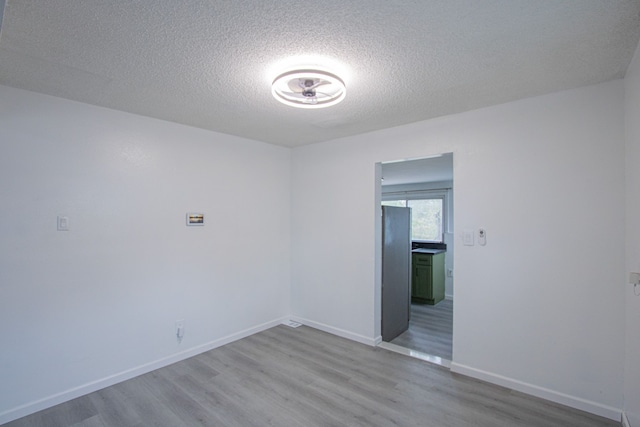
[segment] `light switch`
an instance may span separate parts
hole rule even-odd
[[[58,216],[57,219],[57,230],[60,231],[68,231],[69,229],[69,218],[65,216]]]
[[[467,230],[463,231],[463,244],[466,246],[473,246],[474,244],[474,231],[472,230]]]

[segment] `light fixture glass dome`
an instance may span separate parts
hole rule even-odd
[[[295,70],[284,73],[275,78],[272,84],[272,94],[279,101],[287,105],[300,108],[321,108],[334,105],[342,101],[346,95],[346,88],[344,82],[337,76],[331,73],[325,71],[308,69],[302,70]]]

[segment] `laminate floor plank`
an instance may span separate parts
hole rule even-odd
[[[130,405],[125,395],[119,390],[127,385],[125,384],[117,384],[117,385],[103,389],[88,395],[88,396],[96,410],[100,414],[101,420],[106,426],[112,426],[133,427],[139,425],[142,421],[133,405]]]
[[[141,381],[147,389],[150,394],[153,393],[161,404],[173,413],[183,423],[190,426],[206,426],[219,424],[219,420],[211,409],[201,405],[198,401],[193,398],[172,381],[168,380],[167,370],[158,370],[140,377]]]
[[[352,360],[351,372],[361,371],[365,377],[381,376],[387,380],[404,379],[428,379],[429,376],[438,371],[437,367],[433,370],[423,370],[420,365],[408,364],[397,364],[396,355],[383,349],[370,347],[365,345],[354,347],[352,341],[344,339],[335,340],[336,337],[314,329],[310,329],[310,333],[301,336],[293,330],[283,332],[290,340],[294,340],[296,347],[302,342],[313,350],[315,344],[316,350],[307,351],[305,361],[315,353],[322,354],[328,353],[337,359]],[[323,345],[327,337],[331,338],[332,345]],[[394,375],[382,374],[385,370],[392,370]],[[281,341],[284,347],[288,348],[285,341]],[[317,346],[322,346],[322,351],[318,350]],[[445,367],[443,371],[449,372]]]
[[[117,390],[123,394],[124,404],[135,412],[143,425],[149,425],[161,427],[165,427],[180,425],[180,418],[162,403],[158,398],[155,392],[146,386],[144,377],[152,374],[149,373],[118,384],[114,386]],[[157,388],[163,385],[158,383]]]
[[[379,374],[375,369],[369,369],[362,365],[362,358],[355,357],[349,352],[341,352],[337,354],[330,349],[320,352],[314,349],[313,344],[303,344],[302,349],[299,342],[296,349],[300,357],[286,359],[288,367],[297,369],[296,374],[302,377],[308,374],[310,383],[317,375],[327,379],[327,372],[337,376],[337,380],[351,381],[355,378],[361,377],[366,379],[368,383],[378,383],[380,387],[390,388],[395,386],[396,382],[383,375]],[[286,348],[283,342],[275,342],[266,336],[256,336],[256,341],[262,349],[269,348],[274,355],[274,362],[280,365],[287,354]]]
[[[97,415],[97,411],[92,405],[88,396],[83,396],[65,403],[64,412],[57,409],[60,405],[40,411],[27,417],[23,418],[24,423],[18,425],[28,427],[55,426],[70,426],[78,423]],[[12,423],[6,425],[13,425]]]
[[[288,364],[268,362],[268,352],[264,352],[260,357],[264,362],[263,369],[243,371],[250,386],[259,394],[266,396],[281,411],[288,412],[292,402],[296,402],[296,411],[290,414],[296,418],[300,413],[305,415],[298,420],[298,425],[343,425],[344,414],[335,415],[341,409],[333,406],[325,399],[309,387],[309,382],[321,375],[329,373],[328,377],[337,382],[346,382],[346,378],[334,375],[332,371],[318,370],[317,366],[313,367],[309,365],[316,373],[310,376],[303,371]],[[243,351],[239,347],[236,351]]]
[[[337,384],[320,378],[309,386],[319,395],[323,396],[329,403],[328,407],[338,408],[342,413],[347,415],[342,417],[347,425],[369,426],[374,425],[399,425],[410,426],[415,424],[415,420],[410,413],[404,413],[399,406],[390,405],[386,399],[376,399],[374,396],[362,393],[350,383]]]
[[[55,427],[230,426],[236,427],[281,426],[325,427],[330,426],[515,427],[607,427],[621,425],[615,422],[451,372],[445,368],[379,348],[374,348],[303,326],[295,329],[282,325],[188,359],[6,424],[6,427],[44,426]]]
[[[284,412],[276,410],[276,407],[264,393],[258,393],[251,380],[247,378],[247,373],[239,369],[230,367],[228,371],[224,372],[210,380],[205,380],[201,378],[187,377],[182,377],[178,385],[183,388],[185,392],[204,405],[211,407],[221,421],[218,425],[231,426],[291,425],[295,425],[294,419]]]
[[[214,413],[216,418],[219,422],[215,425],[234,426],[245,426],[258,425],[255,419],[260,419],[256,414],[249,411],[243,403],[244,396],[240,396],[232,390],[225,386],[225,382],[218,379],[220,377],[210,377],[194,376],[190,373],[180,374],[174,372],[169,377],[182,391],[202,406],[210,408]],[[168,370],[172,370],[174,366],[184,366],[184,364],[178,364],[165,368]]]
[[[453,306],[453,300],[445,299],[435,305],[419,304],[411,304],[411,316],[409,324],[409,329],[390,342],[392,343],[407,348],[443,358],[452,361]]]
[[[272,425],[340,425],[340,420],[331,418],[331,412],[324,412],[316,407],[323,403],[315,400],[309,389],[305,387],[312,378],[307,372],[294,370],[287,364],[281,363],[274,365],[269,362],[268,352],[262,352],[256,356],[260,362],[238,348],[242,343],[238,342],[210,354],[210,358],[215,361],[221,366],[226,366],[227,371],[221,377],[228,376],[243,389],[250,390],[249,395],[243,398],[244,404],[258,408],[260,412],[274,420],[284,417],[292,419],[287,423],[279,423],[274,421]],[[291,401],[298,403],[292,412]],[[319,421],[315,424],[310,424],[310,419]],[[309,405],[310,400],[313,404]]]
[[[77,423],[72,425],[72,427],[108,427],[108,425],[104,423],[103,419],[100,415],[96,415]]]

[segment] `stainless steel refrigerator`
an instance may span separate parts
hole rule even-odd
[[[411,209],[403,207],[382,206],[382,337],[383,341],[389,342],[408,329],[410,313],[411,249]]]

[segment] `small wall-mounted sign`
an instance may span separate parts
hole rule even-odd
[[[186,224],[189,226],[203,226],[204,224],[204,214],[202,213],[187,213],[186,218]]]

